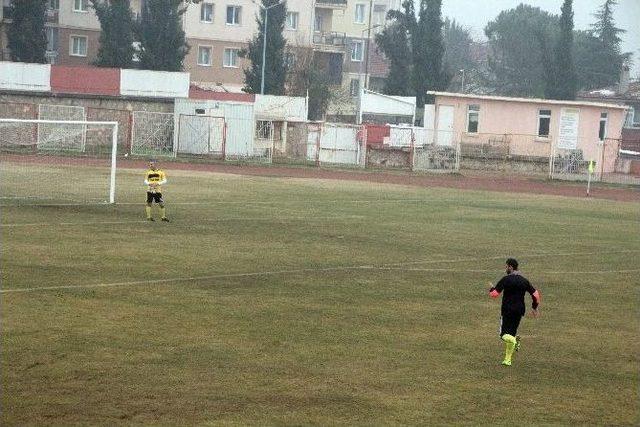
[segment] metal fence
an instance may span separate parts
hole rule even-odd
[[[133,119],[131,149],[131,154],[145,156],[175,156],[173,140],[174,122],[174,113],[166,113],[139,111],[133,111]]]
[[[538,135],[473,133],[456,134],[412,126],[388,126],[384,137],[376,129],[375,144],[368,140],[367,126],[337,123],[313,122],[291,122],[272,120],[254,120],[239,113],[228,119],[214,116],[135,111],[49,104],[0,103],[0,117],[30,119],[112,121],[119,122],[119,154],[129,153],[140,156],[203,156],[208,159],[243,162],[296,164],[317,166],[378,167],[393,167],[413,171],[474,173],[529,176],[559,180],[604,182],[640,186],[640,147],[611,137],[602,141],[578,137],[569,143]],[[90,149],[89,145],[104,138],[100,135],[90,135],[95,131],[76,126],[33,124],[13,129],[12,137],[33,145],[32,150],[61,150],[81,153]]]

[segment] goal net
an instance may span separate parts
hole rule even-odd
[[[115,203],[115,182],[118,124],[113,122],[12,119],[0,118],[0,204],[74,204]]]

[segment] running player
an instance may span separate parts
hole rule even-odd
[[[152,215],[152,203],[154,202],[159,205],[161,214],[161,220],[166,222],[170,221],[166,217],[164,202],[162,196],[162,190],[161,186],[167,182],[165,173],[157,167],[157,161],[153,159],[149,161],[149,168],[146,172],[144,183],[147,185],[147,195],[146,216],[148,221],[155,221]]]
[[[521,320],[525,313],[525,305],[524,296],[526,291],[532,296],[532,313],[534,317],[538,317],[538,308],[541,298],[540,294],[518,270],[518,262],[512,258],[506,259],[506,275],[495,286],[490,288],[489,294],[492,298],[496,298],[503,292],[501,315],[500,337],[505,343],[505,355],[502,365],[511,366],[513,352],[519,350],[520,346],[520,338],[517,334],[517,330]]]

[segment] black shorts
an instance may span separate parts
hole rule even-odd
[[[159,203],[159,204],[163,203],[162,194],[163,193],[157,193],[147,192],[147,203],[149,204],[155,201],[155,203]]]
[[[518,314],[503,314],[501,317],[500,334],[501,338],[505,334],[511,335],[515,337],[517,334],[517,330],[519,326],[522,316]]]

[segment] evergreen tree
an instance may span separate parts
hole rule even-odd
[[[424,0],[421,2],[420,21],[420,29],[419,33],[424,41],[424,49],[418,47],[418,57],[415,63],[414,74],[416,81],[418,91],[417,96],[417,104],[420,108],[427,102],[432,103],[434,97],[426,94],[427,91],[446,89],[451,76],[446,76],[443,70],[444,43],[443,38],[443,24],[441,12],[441,8],[442,0]]]
[[[264,94],[280,95],[284,94],[286,76],[285,51],[286,41],[283,34],[287,11],[286,0],[278,5],[279,0],[262,0],[259,16],[256,17],[257,27],[257,33],[251,41],[244,55],[248,57],[251,63],[250,68],[244,70],[245,78],[245,86],[244,91],[250,93],[260,93],[262,80],[262,66],[265,20],[267,14],[267,25],[266,62],[265,66],[264,89]]]
[[[12,22],[9,27],[8,32],[8,47],[10,50],[10,56],[12,61],[33,63],[47,63],[45,55],[47,46],[45,27],[47,3],[46,0],[21,0],[19,1],[12,1],[10,6],[11,10]]]
[[[405,0],[402,6],[403,10],[391,10],[386,18],[395,22],[376,38],[376,42],[387,58],[391,58],[391,68],[388,79],[392,79],[387,87],[401,93],[401,86],[410,87],[411,94],[416,96],[417,106],[423,106],[427,98],[426,92],[430,90],[440,90],[447,86],[448,80],[443,70],[444,45],[442,35],[441,0],[420,0],[417,16],[413,0]]]
[[[142,4],[141,16],[134,26],[134,31],[140,44],[140,51],[138,55],[140,59],[140,65],[142,69],[166,71],[182,71],[184,59],[189,50],[182,24],[182,16],[186,11],[187,5],[181,0],[145,0]]]
[[[130,0],[113,0],[109,1],[101,0],[90,0],[95,11],[101,26],[101,32],[99,40],[99,48],[95,65],[104,67],[127,68],[132,68],[132,58],[134,53],[133,42],[133,17],[130,7]]]
[[[599,48],[597,49],[598,55],[601,59],[599,72],[601,75],[600,85],[605,86],[617,82],[622,67],[628,55],[621,54],[620,42],[621,42],[619,35],[626,31],[616,27],[613,17],[613,9],[617,4],[617,0],[605,0],[600,9],[594,14],[596,21],[592,26],[593,35],[599,40],[600,44]]]
[[[550,55],[549,51],[543,52],[540,46],[542,40],[549,49],[553,48],[552,40],[555,40],[558,29],[558,17],[550,14],[537,7],[522,4],[513,9],[503,11],[485,27],[485,34],[489,40],[490,51],[489,68],[493,76],[493,89],[499,94],[511,96],[536,97],[544,97],[545,83],[544,55]]]
[[[559,36],[554,48],[553,69],[552,71],[554,78],[548,86],[549,90],[545,90],[545,97],[550,99],[573,100],[575,99],[578,88],[577,76],[575,71],[573,59],[573,50],[574,46],[573,37],[573,19],[572,0],[565,0],[561,9],[562,13],[560,19],[560,29]]]
[[[410,53],[406,27],[399,22],[395,22],[387,27],[375,37],[379,49],[383,52],[389,63],[389,70],[383,89],[384,93],[389,95],[404,96],[408,96],[412,93],[411,86],[407,81],[411,73],[411,68]]]
[[[459,74],[459,70],[464,70],[467,82],[475,69],[477,68],[471,56],[471,46],[473,42],[469,31],[455,21],[447,18],[444,22],[443,32],[443,36],[445,48],[443,71],[446,77],[452,77]],[[462,76],[460,73],[460,80],[450,82],[449,86],[452,91],[459,91],[461,87],[461,80]]]

